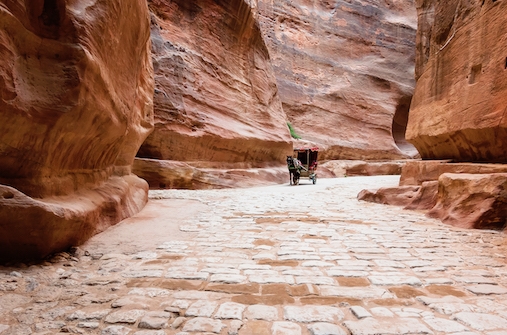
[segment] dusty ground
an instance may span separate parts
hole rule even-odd
[[[271,334],[275,335],[374,334],[410,334],[501,335],[507,332],[506,236],[500,232],[462,230],[443,225],[416,212],[405,211],[400,208],[356,201],[356,195],[362,189],[397,185],[398,176],[320,179],[315,186],[306,180],[299,186],[279,185],[259,188],[204,191],[181,191],[173,190],[152,192],[149,205],[138,215],[95,237],[72,254],[62,253],[41,264],[0,267],[0,335],[61,333],[158,335],[167,334]]]

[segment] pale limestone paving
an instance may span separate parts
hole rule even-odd
[[[345,330],[344,330],[339,326],[335,324],[318,322],[320,323],[314,323],[310,325],[307,326],[307,327],[312,335],[345,335],[347,334]]]
[[[236,319],[240,320],[242,319],[243,311],[245,310],[246,306],[242,304],[231,302],[227,302],[222,304],[221,304],[214,316],[214,318],[219,319]]]
[[[490,330],[503,330],[507,329],[507,320],[499,316],[495,315],[481,313],[461,312],[454,315],[454,319],[474,329],[479,331]]]
[[[280,322],[274,322],[271,329],[272,333],[272,335],[301,335],[302,331],[301,326],[295,323],[289,322],[282,322],[278,321]]]
[[[425,318],[424,321],[429,327],[435,331],[439,332],[450,333],[463,332],[471,330],[458,322],[446,319],[438,318]]]
[[[258,320],[274,321],[278,320],[278,309],[272,306],[258,305],[251,305],[246,308],[245,314],[245,318],[249,319]]]
[[[185,314],[187,316],[210,317],[218,306],[218,302],[203,300],[199,300],[201,301],[197,301],[190,305]]]
[[[448,227],[419,213],[406,211],[400,208],[356,201],[356,195],[361,189],[397,185],[398,177],[370,177],[366,178],[324,179],[306,188],[286,185],[238,190],[189,191],[169,190],[150,192],[172,211],[182,210],[173,201],[197,201],[205,207],[172,225],[180,225],[180,235],[173,236],[162,229],[155,232],[161,237],[156,242],[146,241],[144,246],[132,247],[129,238],[121,245],[110,245],[98,235],[77,254],[61,253],[42,264],[0,267],[0,335],[47,335],[60,332],[92,334],[185,335],[201,334],[246,335],[254,324],[262,334],[320,334],[401,334],[504,335],[507,309],[506,288],[507,265],[502,234]],[[409,297],[399,298],[397,290],[410,293]]]
[[[185,323],[182,330],[185,332],[206,332],[215,333],[219,334],[222,329],[226,327],[220,320],[213,319],[201,317],[197,317],[189,320]]]
[[[351,312],[359,319],[362,319],[368,317],[372,317],[372,314],[370,313],[364,308],[360,306],[353,306],[351,307],[350,308]]]
[[[137,322],[146,312],[147,311],[139,310],[131,310],[125,311],[119,310],[121,311],[114,312],[110,314],[105,318],[105,322],[108,323],[114,324],[115,323],[122,323],[133,324]]]
[[[284,312],[284,316],[285,320],[298,322],[303,323],[318,322],[322,322],[335,323],[342,320],[344,316],[343,312],[339,308],[326,306],[287,306],[283,308]]]
[[[389,334],[397,335],[412,334],[434,334],[432,331],[417,319],[407,318],[394,319],[386,321],[377,320],[372,318],[368,318],[358,321],[346,321],[342,324],[350,331],[352,335],[366,335]]]

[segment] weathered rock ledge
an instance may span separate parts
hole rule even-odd
[[[440,219],[445,223],[464,228],[471,228],[504,229],[507,224],[507,165],[494,164],[451,163],[443,161],[408,162],[403,168],[399,187],[389,188],[382,188],[376,191],[364,190],[358,194],[358,199],[372,202],[392,205],[403,206],[407,209],[428,211],[428,216]]]

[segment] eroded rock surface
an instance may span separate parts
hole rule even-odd
[[[130,174],[130,167],[141,143],[153,127],[152,103],[153,91],[153,75],[150,53],[148,8],[145,1],[137,0],[127,3],[117,0],[104,2],[94,1],[81,2],[55,1],[12,1],[2,0],[0,4],[0,178],[1,187],[0,202],[0,259],[29,256],[42,257],[48,253],[82,242],[92,234],[140,210],[147,200],[147,183]]]
[[[505,16],[507,9],[507,1],[467,1],[449,0],[445,1],[419,0],[417,4],[419,16],[419,24],[417,36],[417,83],[411,108],[407,131],[407,139],[416,146],[422,157],[428,159],[452,159],[456,161],[481,162],[507,162],[507,125],[505,92],[507,92],[507,50],[505,42],[507,31]]]
[[[322,159],[397,159],[418,154],[411,145],[406,143],[404,135],[410,102],[414,86],[414,71],[416,15],[414,1],[391,0],[387,1],[284,1],[262,0],[258,2],[259,19],[272,59],[284,109],[297,132],[305,139],[317,143],[323,150]]]
[[[290,154],[292,147],[269,56],[256,21],[248,4],[242,0],[220,1],[203,0],[177,1],[151,0],[149,4],[152,14],[152,26],[153,58],[155,73],[155,129],[140,149],[138,157],[191,163],[200,161],[248,164],[252,167],[275,163],[279,165],[285,161],[285,155]]]

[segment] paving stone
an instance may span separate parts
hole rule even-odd
[[[307,261],[302,263],[301,266],[308,267],[332,267],[337,265],[334,263],[322,261],[318,261],[316,260],[314,261]]]
[[[201,300],[196,302],[189,306],[185,313],[186,316],[211,317],[218,305],[218,302],[204,300]]]
[[[489,314],[480,313],[464,312],[456,313],[453,318],[467,326],[480,331],[488,330],[507,329],[507,320],[498,316]]]
[[[167,317],[154,316],[150,315],[145,315],[140,321],[138,325],[139,328],[146,329],[162,329],[167,328],[170,315],[171,314],[167,313]]]
[[[380,317],[394,317],[394,313],[391,312],[388,308],[382,307],[375,307],[370,309],[370,310],[373,314],[374,315]]]
[[[263,284],[278,283],[284,283],[289,284],[291,285],[295,283],[294,277],[292,276],[286,276],[282,275],[278,276],[261,276],[256,275],[252,276],[249,276],[249,281],[255,283]]]
[[[384,286],[393,286],[402,285],[419,286],[423,284],[417,277],[409,276],[368,276],[368,278],[373,285]]]
[[[371,314],[364,308],[360,306],[353,306],[351,307],[350,308],[351,311],[358,319],[362,319],[368,317],[372,317],[372,314]]]
[[[278,312],[277,308],[271,306],[261,305],[251,305],[246,308],[245,314],[245,318],[250,319],[256,320],[260,320],[273,321],[278,320]]]
[[[399,318],[388,320],[379,320],[372,318],[368,318],[357,321],[346,321],[342,324],[350,331],[352,335],[375,335],[379,334],[392,335],[417,334],[433,334],[433,332],[418,320],[410,318]]]
[[[357,299],[369,299],[371,298],[375,299],[382,298],[386,299],[396,297],[391,293],[385,289],[374,287],[347,287],[325,286],[320,286],[321,296],[328,296],[347,297]]]
[[[336,283],[334,279],[332,278],[321,276],[294,276],[296,284],[305,284],[326,285],[335,285]]]
[[[339,308],[326,306],[284,306],[284,319],[290,321],[305,323],[316,322],[338,322],[344,318],[344,314]]]
[[[86,322],[79,322],[77,325],[78,328],[92,329],[96,329],[99,328],[100,324],[99,322],[89,322],[84,321]]]
[[[461,303],[434,303],[429,305],[429,307],[439,313],[447,315],[452,315],[459,312],[473,312],[477,311],[477,307],[473,305],[469,304]]]
[[[465,288],[469,291],[475,294],[480,295],[504,294],[507,294],[507,288],[497,285],[481,284],[477,284],[479,285],[474,285],[466,286]]]
[[[239,320],[234,320],[230,322],[228,331],[228,335],[238,335],[239,333],[239,331],[243,325],[243,322]]]
[[[137,322],[146,312],[142,310],[130,310],[126,311],[120,311],[114,312],[108,315],[107,316],[104,321],[107,323],[122,323],[133,324]]]
[[[181,309],[188,309],[188,306],[189,308],[191,302],[187,300],[176,300],[170,305],[172,306]]]
[[[382,267],[403,268],[407,267],[401,262],[399,262],[391,260],[375,260],[373,261],[377,266]]]
[[[271,333],[273,335],[301,335],[301,328],[298,324],[290,322],[284,322],[280,321],[282,322],[275,322],[272,324]]]
[[[169,273],[164,277],[169,278],[177,279],[198,280],[207,280],[209,276],[209,273],[205,272],[201,272],[181,271],[169,271]]]
[[[184,317],[177,317],[173,322],[171,325],[172,330],[173,329],[176,329],[180,327],[187,319]]]
[[[66,316],[66,320],[71,321],[77,320],[81,321],[100,320],[110,313],[111,311],[110,309],[106,309],[104,310],[95,311],[91,312],[87,312],[80,310],[74,312]]]
[[[215,313],[214,318],[219,319],[236,319],[241,320],[242,318],[243,311],[245,310],[246,306],[242,304],[231,302],[228,302],[221,304],[217,312]]]
[[[101,335],[128,335],[131,331],[131,329],[127,327],[123,326],[108,326],[101,331]]]
[[[247,278],[247,277],[242,275],[226,274],[215,274],[211,276],[210,281],[211,282],[235,283],[240,283],[244,282]]]
[[[219,320],[201,317],[197,317],[192,319],[191,319],[186,322],[183,327],[183,332],[208,332],[215,333],[219,334],[222,329],[227,326]]]
[[[430,328],[434,330],[439,332],[450,333],[469,331],[469,329],[463,325],[455,321],[439,318],[426,318],[428,319],[424,319],[424,322],[429,325]]]
[[[495,280],[495,279],[489,277],[477,276],[468,276],[464,277],[460,276],[453,276],[452,278],[457,282],[461,283],[474,284],[488,284],[495,285],[497,284]]]
[[[0,324],[0,334],[10,328],[10,326],[6,325]]]
[[[370,274],[366,271],[346,271],[342,270],[328,269],[330,270],[326,270],[326,271],[329,276],[340,277],[365,277],[369,275]]]
[[[427,305],[438,303],[464,303],[464,300],[454,296],[447,296],[437,298],[424,296],[418,296],[416,299]]]
[[[161,330],[143,330],[139,331],[137,331],[132,335],[166,335],[165,331]]]
[[[309,330],[312,335],[347,335],[346,331],[337,325],[329,323],[314,323],[312,324],[307,326]]]

